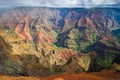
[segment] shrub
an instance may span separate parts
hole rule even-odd
[[[7,61],[6,59],[3,66],[4,67],[3,72],[3,73],[13,75],[18,75],[22,73],[22,65],[11,59],[7,59]]]
[[[119,72],[120,72],[120,65],[116,67],[116,71]]]
[[[98,65],[99,65],[104,68],[108,68],[111,64],[113,59],[111,57],[107,57],[104,59],[105,58],[100,58],[100,56],[97,60]]]

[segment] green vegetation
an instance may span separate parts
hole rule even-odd
[[[65,47],[72,49],[76,51],[80,51],[87,52],[92,50],[92,45],[96,42],[96,38],[98,35],[99,34],[94,34],[96,33],[92,30],[85,30],[87,29],[80,30],[76,29],[78,28],[74,28],[70,30],[68,36],[68,37],[65,41]],[[88,49],[90,50],[87,50]]]
[[[95,43],[91,43],[93,44],[89,44],[82,49],[83,54],[84,53],[88,53],[93,51],[95,46]]]
[[[57,50],[61,50],[63,48],[54,44],[49,44],[50,46]]]
[[[108,56],[106,58],[100,57],[98,57],[97,61],[98,65],[99,65],[104,68],[108,68],[111,64],[113,60],[113,58]]]
[[[55,45],[60,47],[65,47],[65,44],[64,43],[65,43],[65,39],[67,39],[67,37],[65,35],[68,34],[71,29],[68,30],[57,35],[57,42],[55,43]],[[63,38],[61,39],[61,38]],[[66,38],[64,39],[64,38]],[[64,40],[63,39],[64,39]]]
[[[18,74],[22,72],[22,68],[21,64],[18,63],[11,59],[7,59],[4,64],[4,69],[3,69],[6,74]]]
[[[113,33],[116,37],[118,42],[120,43],[120,28],[119,27],[117,28],[112,30]]]
[[[30,34],[33,35],[35,33],[31,30],[30,29]]]
[[[120,66],[119,64],[116,68],[116,71],[119,72],[120,72]]]
[[[9,34],[13,34],[14,32],[14,30],[13,29],[9,29],[8,32]]]
[[[79,39],[80,35],[79,30],[74,28],[74,29],[71,30],[68,35],[68,39],[65,40],[65,46],[69,48],[69,49],[73,49],[73,50],[77,51],[79,47]]]
[[[37,63],[38,61],[38,57],[34,56],[36,55],[31,55],[23,54],[22,57],[22,61],[26,64]]]
[[[58,28],[54,31],[58,34],[60,34],[61,30],[61,28]]]

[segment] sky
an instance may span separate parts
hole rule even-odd
[[[97,6],[101,7],[105,6],[116,7],[120,7],[120,0],[0,0],[0,7],[13,6],[35,6],[50,7],[90,7]]]

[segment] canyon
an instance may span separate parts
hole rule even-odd
[[[120,64],[120,31],[119,33],[120,27],[120,9],[118,8],[92,8],[88,9],[82,8],[58,8],[36,7],[16,7],[14,8],[9,8],[1,9],[0,12],[0,73],[3,74],[11,75],[16,76],[32,76],[47,77],[53,75],[66,74],[70,73],[93,72],[98,72],[102,70],[111,68],[112,65],[117,64],[116,67]],[[118,75],[120,73],[114,72]],[[99,79],[102,80],[104,79]]]

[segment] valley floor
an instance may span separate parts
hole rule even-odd
[[[0,80],[120,80],[120,73],[117,72],[113,70],[103,70],[105,71],[91,73],[87,73],[73,74],[65,74],[52,76],[45,78],[41,78],[32,76],[28,77],[20,77],[22,76],[18,77],[8,76],[4,75],[0,75]]]

